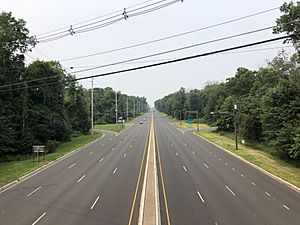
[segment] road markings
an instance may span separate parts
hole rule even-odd
[[[221,157],[220,159],[219,157],[219,161],[222,161]]]
[[[233,195],[236,196],[234,192],[227,186],[226,185],[226,189]]]
[[[159,144],[158,146],[158,141],[156,141],[158,157],[160,171],[160,175],[161,179],[162,187],[164,198],[165,208],[167,220],[167,224],[170,225],[171,223],[170,224],[170,219],[168,205],[167,197],[165,188],[164,179],[162,168],[160,153]],[[155,139],[158,140],[155,126],[154,128],[155,134]]]
[[[102,147],[103,146],[106,144],[102,143]]]
[[[97,162],[100,163],[104,160],[104,157],[102,158]]]
[[[114,151],[114,148],[112,148],[111,151]]]
[[[87,175],[83,175],[77,182],[78,183],[83,179],[85,179],[83,178]]]
[[[114,140],[112,139],[114,138],[110,138],[110,141]]]
[[[187,146],[186,142],[184,145]]]
[[[34,225],[37,223],[38,223],[38,221],[42,219],[46,214],[46,212],[45,212],[33,223],[31,224]]]
[[[288,210],[290,210],[290,208],[288,206],[284,205],[282,206]]]
[[[195,153],[196,152],[192,151],[192,154],[195,155]]]
[[[241,176],[243,179],[245,177],[242,173]]]
[[[235,171],[235,168],[232,168],[233,171]]]
[[[132,148],[132,144],[131,143],[129,147]]]
[[[30,196],[36,192],[41,188],[43,187],[41,186],[40,186],[27,195],[29,197]]]
[[[216,157],[216,155],[213,156]]]
[[[254,186],[257,185],[253,182],[250,183]]]
[[[127,157],[126,156],[126,153],[124,153],[123,158]]]
[[[172,143],[171,145],[172,149],[174,147]]]
[[[209,167],[205,162],[204,165],[206,168],[210,168]]]
[[[115,171],[114,169],[113,174],[115,174],[118,169],[119,168],[115,168]]]
[[[76,165],[76,163],[74,163],[68,167],[70,169]]]
[[[199,197],[203,203],[205,202],[202,196],[199,192],[198,190],[197,193]]]
[[[92,205],[90,209],[92,210],[98,201],[100,197],[101,196],[98,196]]]
[[[95,152],[90,152],[89,155],[93,154]]]
[[[146,151],[147,143],[149,139],[150,130],[149,128],[146,140],[144,147],[144,149],[143,156],[142,156],[140,168],[138,177],[136,185],[136,187],[133,200],[131,209],[129,218],[128,225],[131,225],[133,214],[135,206],[137,194],[139,187],[140,180],[143,166],[144,162],[145,155]]]
[[[270,197],[271,195],[267,192],[265,192],[266,195]]]
[[[187,170],[185,166],[182,166],[185,171],[186,173],[187,171]]]
[[[225,163],[226,167],[228,164],[229,163]]]
[[[178,153],[176,151],[176,155],[178,158]]]

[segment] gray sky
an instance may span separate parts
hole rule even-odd
[[[148,14],[130,18],[104,28],[81,34],[77,34],[52,42],[38,44],[27,59],[27,63],[32,62],[32,57],[42,60],[58,60],[115,49],[177,34],[197,29],[211,25],[280,6],[283,4],[284,0],[217,0],[213,1],[185,0],[165,8]],[[280,49],[216,55],[165,66],[94,79],[95,86],[100,87],[110,86],[127,94],[145,96],[151,105],[157,99],[177,90],[181,87],[190,88],[203,88],[208,81],[223,81],[228,77],[233,76],[238,67],[246,67],[254,70],[266,65],[266,61],[272,59]],[[36,35],[110,13],[119,10],[121,14],[123,9],[147,0],[87,0],[83,1],[73,0],[28,0],[24,1],[16,0],[1,0],[0,9],[12,12],[15,17],[24,19],[32,35]],[[173,49],[236,34],[269,26],[275,25],[275,20],[280,14],[279,9],[270,12],[240,21],[176,38],[140,47],[83,59],[64,62],[62,64],[64,68],[77,67],[73,71],[88,66],[102,65]],[[174,53],[146,59],[145,61],[178,58],[262,40],[274,37],[270,29],[262,32],[198,47]],[[121,69],[149,64],[151,62],[140,62],[114,66],[77,74],[77,78]],[[242,50],[269,48],[283,46],[280,42],[264,45]],[[90,87],[90,80],[80,82],[85,87]],[[153,0],[145,4],[150,4],[159,0]],[[287,48],[287,52],[292,52],[292,48]]]

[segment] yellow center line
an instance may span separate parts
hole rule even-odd
[[[133,214],[134,212],[136,199],[139,186],[142,170],[144,162],[145,155],[147,147],[148,140],[149,138],[150,130],[151,126],[150,125],[148,132],[146,140],[144,147],[144,151],[143,153],[142,160],[140,168],[137,182],[135,192],[133,201],[131,210],[129,219],[128,224],[129,225],[131,225],[132,221]]]
[[[172,224],[170,222],[169,211],[168,206],[166,193],[165,189],[164,180],[162,169],[160,154],[160,150],[159,149],[157,135],[156,131],[156,127],[154,125],[154,130],[156,142],[157,150],[158,154],[158,158],[160,170],[160,174],[162,183],[162,187],[164,198],[164,202],[166,207],[165,208],[166,214],[168,225]]]

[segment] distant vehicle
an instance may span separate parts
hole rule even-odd
[[[143,124],[143,121],[140,121],[140,124]]]

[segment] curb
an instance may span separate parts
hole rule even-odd
[[[238,159],[242,161],[256,169],[268,176],[281,183],[285,185],[289,188],[293,190],[298,193],[300,193],[300,188],[299,188],[296,186],[271,173],[256,165],[250,162],[238,155],[237,155],[230,151],[207,139],[199,135],[194,132],[192,133],[195,135],[203,139],[219,148],[224,151],[228,153]]]
[[[69,157],[74,154],[81,151],[82,150],[98,141],[100,141],[105,135],[106,134],[102,133],[103,135],[99,138],[93,141],[88,143],[83,146],[76,149],[46,164],[27,174],[1,187],[0,188],[0,194],[9,189],[26,180],[30,178],[35,175],[36,175],[50,167],[54,165],[68,157]]]

